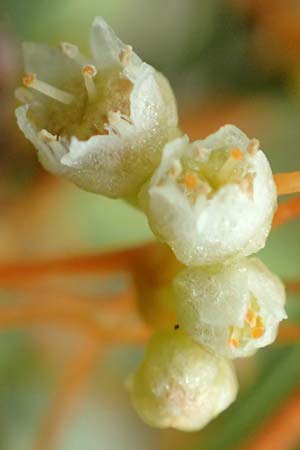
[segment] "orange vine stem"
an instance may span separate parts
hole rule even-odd
[[[146,259],[159,244],[152,243],[128,249],[76,257],[62,259],[62,258],[45,261],[12,263],[4,264],[0,264],[0,282],[5,284],[21,280],[28,280],[40,276],[59,273],[94,272],[108,273],[120,271],[130,271],[138,265],[140,261]]]
[[[295,447],[300,440],[300,394],[298,389],[288,400],[286,403],[282,405],[281,409],[276,413],[263,425],[261,429],[242,450],[289,450]]]
[[[74,331],[99,342],[107,344],[142,344],[146,342],[150,335],[150,329],[141,323],[137,322],[126,324],[115,323],[113,324],[106,324],[107,320],[105,314],[101,319],[101,313],[99,310],[99,317],[91,315],[90,311],[80,308],[71,309],[63,305],[52,305],[31,304],[22,306],[0,306],[0,329],[11,328],[33,325],[45,325],[60,326]]]
[[[294,280],[296,281],[289,281],[285,283],[286,288],[287,292],[287,293],[291,294],[295,294],[300,293],[300,281],[298,280]]]
[[[300,218],[300,198],[298,197],[294,197],[292,198],[287,200],[287,201],[280,203],[274,217],[273,222],[273,228],[276,228],[296,218]]]
[[[294,324],[288,323],[290,324],[284,324],[280,326],[278,337],[276,342],[285,344],[288,343],[299,343],[300,341],[300,327],[298,324]],[[299,407],[300,409],[300,404]]]
[[[295,172],[283,173],[274,174],[274,180],[277,187],[277,191],[278,195],[282,195],[295,193],[299,193],[300,191],[300,171]]]
[[[46,416],[35,447],[36,450],[49,450],[54,449],[58,435],[62,425],[65,420],[68,413],[72,412],[74,415],[74,404],[78,397],[87,386],[92,371],[100,355],[98,342],[88,341],[84,341],[79,350],[75,351],[72,360],[68,362],[61,380],[60,384],[57,389],[49,411]]]

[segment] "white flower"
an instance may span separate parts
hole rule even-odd
[[[190,143],[186,136],[171,141],[164,148],[161,164],[155,172],[150,182],[143,187],[140,196],[140,202],[148,217],[149,223],[154,233],[172,248],[177,258],[186,265],[206,265],[218,263],[234,256],[251,254],[262,248],[269,233],[277,199],[276,190],[270,166],[263,152],[259,148],[258,140],[249,140],[245,134],[232,125],[226,125],[205,139]]]
[[[160,160],[162,147],[176,131],[177,123],[177,111],[172,91],[166,79],[152,67],[141,61],[129,45],[124,45],[102,18],[96,18],[93,23],[91,33],[91,58],[84,57],[74,45],[62,42],[60,49],[51,49],[44,45],[29,43],[24,44],[24,54],[26,75],[23,80],[25,87],[16,90],[17,97],[26,104],[16,110],[18,125],[38,151],[38,156],[44,167],[52,173],[65,176],[84,189],[112,197],[122,197],[134,195],[138,188],[153,172]]]
[[[230,405],[235,399],[238,387],[236,377],[232,365],[225,359],[209,352],[194,342],[185,334],[179,331],[157,333],[152,339],[146,351],[144,360],[139,368],[129,381],[129,388],[134,407],[143,420],[151,426],[162,428],[170,427],[185,431],[192,431],[201,429],[211,420]]]
[[[201,268],[189,268],[180,273],[174,281],[174,289],[176,300],[177,319],[179,323],[190,335],[193,339],[224,356],[231,358],[248,356],[254,353],[258,348],[266,346],[275,340],[280,321],[287,317],[284,309],[285,299],[284,287],[280,280],[267,269],[262,262],[255,258],[243,258],[235,263],[205,270]]]

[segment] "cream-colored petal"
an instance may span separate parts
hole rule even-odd
[[[155,70],[150,66],[144,63],[143,63],[138,72],[130,98],[130,106],[131,112],[130,116],[133,122],[139,130],[150,132],[157,127],[164,126],[168,126],[168,122],[167,105],[166,105],[159,85],[157,81]]]
[[[126,143],[118,135],[105,135],[101,136],[95,136],[86,141],[80,141],[76,138],[72,138],[69,148],[69,153],[62,158],[62,163],[70,168],[70,178],[80,187],[86,190],[97,193],[106,195],[113,198],[117,197],[130,195],[134,191],[144,175],[139,170],[139,165],[142,165],[142,156],[136,148],[132,147],[130,143]]]
[[[102,17],[96,17],[93,22],[91,31],[90,40],[90,44],[93,57],[99,69],[105,69],[113,66],[120,65],[121,67],[120,56],[121,51],[125,49],[125,45],[118,37],[113,30],[105,21]],[[131,57],[133,64],[140,64],[140,59],[133,53]]]
[[[201,147],[206,147],[210,148],[233,147],[238,147],[245,152],[250,141],[248,137],[240,129],[233,125],[228,124],[223,126],[218,130],[210,135],[206,138],[202,140],[197,141]]]
[[[36,75],[38,79],[44,81],[57,87],[59,87],[71,78],[73,78],[80,73],[80,66],[75,62],[69,58],[58,48],[50,48],[49,45],[30,42],[24,42],[23,47],[25,73],[31,74],[32,73]]]
[[[16,114],[17,122],[19,127],[23,132],[26,138],[31,141],[34,146],[37,150],[38,154],[38,158],[42,165],[50,172],[56,175],[65,175],[65,168],[61,165],[60,160],[56,152],[52,149],[50,145],[43,141],[39,136],[39,132],[40,132],[28,118],[27,114],[29,109],[29,105],[24,105],[16,109]]]

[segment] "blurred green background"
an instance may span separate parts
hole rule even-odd
[[[89,27],[94,16],[102,15],[124,41],[130,43],[141,57],[163,72],[169,79],[176,93],[183,129],[193,138],[201,138],[226,123],[234,123],[251,136],[259,138],[275,172],[300,169],[300,1],[290,0],[158,0],[1,0],[0,10],[0,262],[81,254],[132,245],[152,239],[146,220],[139,212],[119,201],[110,200],[81,191],[72,185],[49,176],[37,164],[34,150],[17,129],[14,118],[14,89],[20,82],[22,71],[21,42],[25,40],[44,41],[56,46],[60,41],[74,42],[87,52]],[[125,378],[141,357],[140,349],[116,348],[109,352],[95,370],[88,391],[73,417],[64,424],[55,448],[59,450],[133,450],[168,449],[229,450],[237,449],[285,399],[300,380],[300,353],[299,344],[287,347],[277,346],[261,351],[257,357],[238,363],[242,392],[238,402],[203,432],[189,435],[172,431],[157,431],[144,426],[131,409],[123,384]],[[54,394],[62,369],[73,348],[80,344],[75,338],[54,330],[45,329],[30,331],[0,331],[0,450],[32,450],[36,436],[46,410]],[[261,256],[270,268],[285,280],[300,278],[300,222],[295,221],[272,233]],[[300,318],[299,297],[295,296],[287,302],[291,321],[298,322]],[[22,294],[0,289],[1,303],[17,300]]]

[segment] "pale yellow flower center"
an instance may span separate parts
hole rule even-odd
[[[29,111],[29,117],[39,129],[45,129],[58,138],[75,136],[83,141],[94,135],[107,134],[111,118],[116,124],[116,119],[126,118],[130,123],[130,95],[133,85],[131,81],[125,77],[122,68],[130,61],[131,49],[126,47],[120,54],[121,67],[115,67],[98,72],[95,66],[91,64],[81,64],[84,60],[77,47],[67,43],[61,43],[61,49],[66,55],[81,65],[81,73],[68,81],[58,88],[38,79],[35,74],[27,74],[23,79],[24,86],[44,94],[44,105],[43,114],[37,114],[33,106]],[[115,132],[113,125],[110,129]]]
[[[259,339],[264,335],[265,331],[265,326],[263,317],[260,314],[260,309],[257,300],[252,296],[249,307],[246,313],[244,320],[244,327],[230,326],[228,330],[229,336],[227,344],[233,348],[237,348],[241,347],[250,339]]]
[[[239,185],[242,191],[246,192],[248,196],[252,198],[253,194],[253,181],[256,174],[249,172],[249,164],[246,160],[245,155],[238,147],[216,149],[210,153],[208,158],[203,158],[203,155],[208,152],[208,149],[197,147],[192,158],[190,154],[179,160],[175,160],[169,170],[165,179],[161,181],[163,185],[169,176],[174,178],[185,194],[193,203],[199,196],[203,195],[209,198],[215,194],[220,188],[227,184],[234,183]],[[259,142],[253,139],[248,146],[247,153],[251,156],[255,155],[259,147]]]

